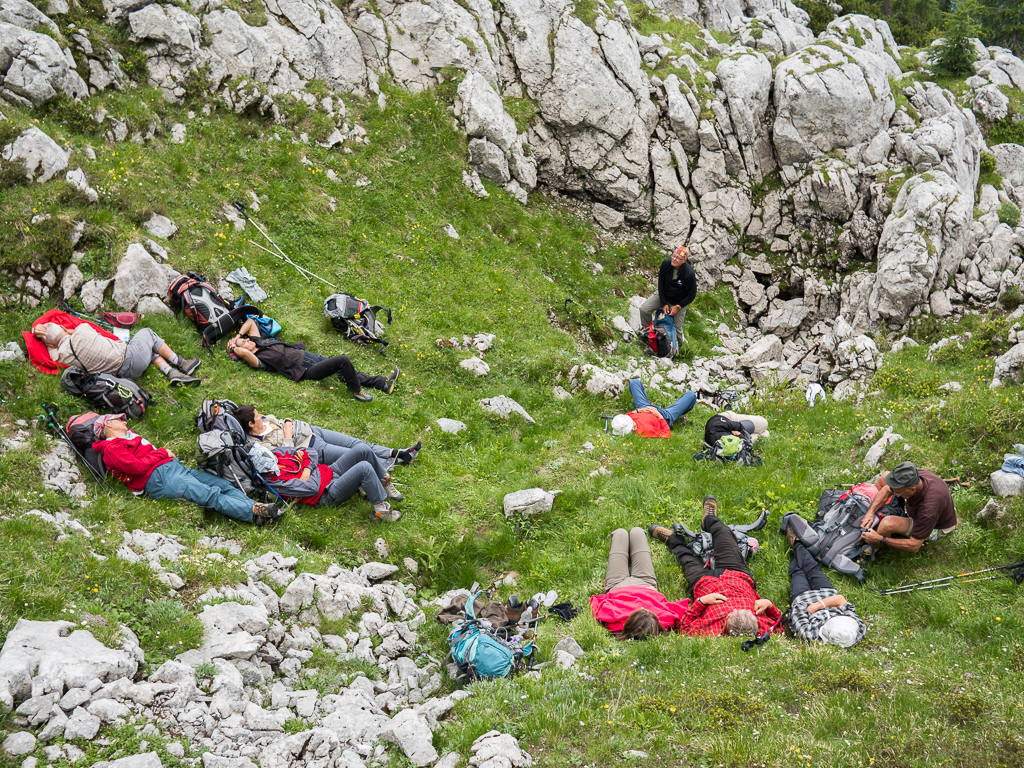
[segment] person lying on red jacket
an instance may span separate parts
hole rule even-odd
[[[716,565],[715,569],[707,568],[682,537],[661,526],[650,526],[651,535],[666,542],[682,568],[695,598],[679,622],[679,631],[692,635],[715,636],[724,634],[733,635],[760,635],[770,631],[782,633],[781,613],[771,600],[759,596],[751,573],[740,551],[734,534],[717,516],[717,502],[714,496],[709,495],[704,498],[702,528],[712,535]]]
[[[252,523],[261,526],[279,520],[283,515],[282,504],[255,503],[225,479],[194,469],[184,467],[171,452],[164,448],[157,448],[129,428],[124,415],[105,415],[93,422],[97,439],[92,447],[102,455],[106,467],[137,496],[145,495],[154,499],[184,499],[216,511],[241,522]]]

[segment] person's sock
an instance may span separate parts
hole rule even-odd
[[[168,358],[169,365],[176,367],[180,364],[181,360],[180,356],[172,353]]]
[[[165,361],[159,366],[159,369],[163,375],[168,376],[172,369],[172,365]]]

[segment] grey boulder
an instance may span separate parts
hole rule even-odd
[[[0,99],[24,107],[38,107],[60,92],[73,99],[79,99],[88,96],[88,88],[54,38],[12,24],[0,22]]]
[[[437,761],[439,756],[432,743],[432,732],[424,718],[411,709],[404,709],[391,719],[389,726],[381,734],[382,740],[395,744],[401,748],[412,764],[418,767],[430,765]]]
[[[128,248],[117,269],[114,279],[113,299],[119,308],[126,310],[134,309],[142,296],[153,296],[162,297],[167,295],[169,280],[166,272],[147,250],[140,243],[132,243]]]
[[[506,494],[503,501],[503,507],[506,518],[510,517],[514,514],[531,515],[551,511],[556,495],[561,491],[548,492],[541,488],[532,488]]]
[[[22,162],[28,179],[44,183],[68,167],[69,154],[40,129],[32,125],[19,135],[14,142],[5,146],[2,152],[3,159],[13,162]]]

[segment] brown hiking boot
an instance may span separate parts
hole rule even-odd
[[[655,524],[651,524],[648,529],[648,534],[653,538],[666,542],[673,533],[671,529]]]
[[[390,475],[389,475],[381,482],[384,488],[388,499],[399,501],[403,501],[403,494],[396,488]]]
[[[717,500],[715,496],[709,494],[704,497],[703,504],[702,522],[707,516],[712,515],[717,516]]]
[[[791,525],[787,525],[786,532],[786,536],[788,545],[791,550],[794,546],[797,539],[796,533]]]

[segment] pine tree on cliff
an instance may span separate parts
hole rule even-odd
[[[945,22],[943,39],[934,47],[933,62],[936,69],[943,74],[956,77],[966,77],[972,75],[977,55],[971,39],[976,36],[978,29],[975,21],[979,11],[976,0],[962,0]]]

